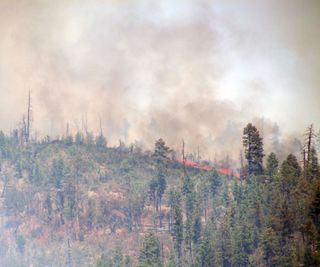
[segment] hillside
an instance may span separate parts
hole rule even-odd
[[[295,156],[291,154],[281,165],[274,153],[269,155],[263,167],[262,162],[263,154],[257,149],[252,161],[240,169],[240,174],[231,175],[232,171],[224,168],[210,167],[207,162],[197,163],[183,158],[182,162],[176,159],[176,152],[167,147],[162,138],[156,142],[154,151],[143,151],[137,146],[126,146],[122,143],[117,147],[107,147],[105,138],[101,135],[94,138],[91,134],[84,135],[80,133],[52,141],[48,138],[40,141],[34,140],[27,141],[14,130],[11,135],[0,134],[1,167],[0,200],[1,229],[0,244],[0,266],[12,267],[29,266],[210,266],[299,266],[314,266],[318,265],[319,211],[319,169],[315,148],[310,153],[310,163],[302,169]],[[250,124],[245,128],[258,136],[249,142],[257,142],[255,147],[264,146],[256,128]]]
[[[150,153],[135,148],[130,149],[125,147],[109,148],[91,143],[87,140],[65,140],[33,142],[22,146],[14,142],[14,138],[8,137],[1,134],[1,182],[0,186],[1,196],[1,248],[2,254],[0,266],[19,266],[22,262],[26,267],[32,262],[33,266],[65,266],[70,253],[74,266],[93,266],[100,255],[110,253],[117,246],[121,246],[126,254],[132,257],[133,261],[137,260],[140,244],[145,233],[149,230],[159,231],[159,238],[164,241],[164,253],[168,256],[171,244],[167,218],[169,213],[167,193],[162,204],[163,228],[154,224],[156,219],[153,206],[148,195],[149,183],[155,175],[155,162]],[[183,172],[182,164],[171,159],[168,169],[167,178],[168,187],[173,187],[179,185]],[[208,173],[190,167],[189,172],[200,177]]]

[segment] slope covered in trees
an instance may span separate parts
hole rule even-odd
[[[0,131],[0,230],[0,266],[100,266],[179,267],[222,266],[226,267],[255,266],[320,266],[320,175],[315,138],[311,127],[308,133],[301,163],[296,156],[291,154],[281,163],[275,153],[264,156],[263,139],[255,126],[249,123],[243,131],[243,143],[246,161],[241,164],[241,178],[223,175],[212,169],[206,170],[187,166],[184,154],[182,162],[176,159],[176,154],[162,139],[156,140],[153,152],[143,151],[138,146],[127,146],[122,143],[116,147],[108,147],[102,132],[96,137],[89,133],[72,135],[68,133],[63,138],[56,140],[45,139],[38,140],[29,135],[26,140],[24,131],[14,131],[8,135]]]

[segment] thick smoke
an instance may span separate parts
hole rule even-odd
[[[319,124],[320,105],[319,80],[320,63],[319,40],[320,10],[318,1],[284,1],[280,3],[269,1],[250,2],[226,1],[162,1],[49,1],[5,0],[0,2],[0,27],[2,38],[0,45],[0,112],[0,127],[8,131],[15,126],[25,111],[28,89],[32,92],[34,131],[41,135],[49,134],[54,136],[63,134],[68,122],[73,132],[87,128],[95,132],[99,131],[99,116],[102,121],[103,131],[111,144],[116,144],[120,138],[128,143],[140,139],[148,148],[158,137],[163,137],[172,146],[177,148],[184,138],[191,152],[199,147],[204,156],[212,158],[217,153],[224,157],[228,153],[234,158],[238,157],[241,144],[242,129],[248,121],[265,117],[263,127],[257,125],[263,132],[268,150],[288,151],[292,150],[293,134],[304,131],[305,126],[312,122]],[[276,121],[281,129],[275,128]]]

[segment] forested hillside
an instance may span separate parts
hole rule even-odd
[[[155,0],[0,0],[0,267],[320,267],[320,4],[320,0]]]
[[[316,150],[316,140],[313,127],[308,128],[305,147],[302,153],[302,163],[291,153],[283,162],[279,162],[276,153],[264,156],[263,141],[256,127],[249,123],[243,131],[244,162],[239,163],[238,175],[232,175],[236,170],[225,175],[218,172],[219,166],[200,168],[195,166],[210,166],[211,162],[198,162],[190,167],[183,149],[181,153],[170,149],[162,139],[155,141],[154,151],[144,151],[136,145],[128,146],[121,142],[117,147],[109,147],[102,133],[95,137],[89,133],[66,134],[63,138],[52,140],[48,137],[41,140],[34,138],[23,128],[7,134],[0,132],[1,169],[0,222],[0,266],[94,266],[99,267],[112,266],[167,267],[182,266],[198,267],[207,266],[319,266],[320,226],[320,173]],[[176,157],[182,154],[182,160]]]

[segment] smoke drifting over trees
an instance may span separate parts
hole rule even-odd
[[[292,151],[297,144],[290,136],[310,123],[319,124],[319,74],[320,69],[319,36],[318,32],[320,7],[318,1],[284,1],[280,4],[273,0],[258,4],[244,3],[240,6],[237,1],[223,1],[215,3],[208,1],[156,1],[81,1],[4,1],[0,3],[0,29],[3,37],[0,46],[0,86],[1,90],[0,111],[1,129],[13,129],[25,111],[28,91],[31,87],[33,102],[34,127],[42,135],[62,135],[68,122],[72,133],[85,127],[99,133],[99,117],[101,117],[103,130],[110,144],[115,144],[119,138],[127,142],[142,139],[146,146],[151,147],[155,138],[164,137],[170,145],[176,145],[183,137],[192,151],[199,147],[206,156],[213,157],[212,151],[227,153],[235,157],[239,154],[241,130],[246,122],[254,118],[265,119],[259,130],[263,130],[265,142],[278,146],[289,144],[287,150]],[[283,139],[278,139],[279,132],[272,131],[276,122],[284,128],[279,130]]]

